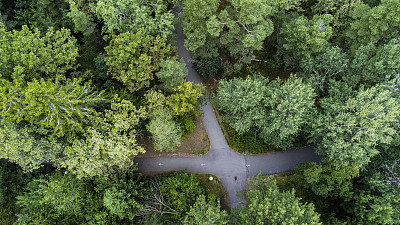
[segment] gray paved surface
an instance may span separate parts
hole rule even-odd
[[[228,192],[230,204],[232,208],[236,207],[240,202],[236,194],[246,187],[247,178],[255,176],[260,172],[264,175],[290,171],[299,163],[309,161],[319,161],[320,157],[314,154],[314,147],[307,147],[296,150],[248,156],[244,156],[236,153],[229,148],[217,120],[211,104],[208,102],[202,107],[203,113],[202,117],[211,145],[210,150],[205,156],[199,157],[175,158],[136,158],[135,160],[138,164],[138,171],[145,173],[158,173],[176,171],[186,169],[190,172],[197,173],[207,173],[216,175],[222,182]],[[184,46],[184,35],[180,26],[177,27],[177,50],[179,57],[184,59],[189,72],[187,80],[196,83],[201,83],[201,78],[193,68],[191,61],[190,53]]]

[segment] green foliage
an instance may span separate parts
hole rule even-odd
[[[0,205],[3,206],[7,204],[11,204],[15,201],[15,197],[22,192],[23,185],[23,175],[24,177],[23,171],[20,167],[14,164],[10,163],[0,163]]]
[[[25,172],[32,171],[42,166],[41,164],[45,161],[50,162],[57,162],[58,158],[62,152],[65,146],[55,139],[48,139],[42,136],[44,130],[34,126],[23,126],[7,121],[3,118],[0,118],[0,158],[4,158],[16,163],[22,167]]]
[[[139,0],[118,0],[114,1],[98,0],[95,6],[95,10],[98,17],[104,20],[105,26],[105,30],[110,31],[118,30],[120,33],[131,32],[135,33],[142,29],[144,29],[148,35],[153,37],[160,36],[170,38],[175,27],[173,26],[174,15],[167,10],[167,1],[153,0],[147,0],[143,1]]]
[[[172,117],[168,111],[164,110],[161,110],[157,112],[156,111],[154,117],[150,121],[150,122],[147,126],[148,131],[150,132],[154,140],[154,146],[156,150],[173,152],[181,143],[182,133],[179,126],[172,119]]]
[[[182,15],[182,25],[184,33],[186,37],[185,46],[189,51],[194,52],[198,55],[202,57],[217,56],[218,51],[217,46],[218,40],[217,42],[216,38],[208,34],[208,29],[206,21],[207,21],[212,17],[216,15],[220,0],[211,0],[207,1],[199,0],[183,0]]]
[[[188,211],[183,222],[183,224],[188,224],[211,225],[220,225],[229,224],[228,213],[220,209],[220,206],[215,206],[215,205],[211,203],[206,201],[206,197],[204,195],[200,195],[197,199],[193,206],[190,207],[190,211]]]
[[[11,120],[18,122],[22,120],[47,128],[59,137],[66,136],[71,140],[77,132],[83,132],[83,126],[87,123],[94,111],[93,107],[105,100],[102,92],[99,93],[93,90],[90,83],[80,84],[81,80],[77,79],[71,80],[67,80],[65,84],[56,81],[54,84],[50,79],[46,80],[42,79],[39,81],[34,78],[32,82],[28,82],[24,89],[21,83],[15,79],[13,83],[3,79],[3,87],[0,87],[0,95],[3,100],[1,107],[2,111],[0,113]]]
[[[133,220],[139,214],[139,210],[142,210],[144,206],[139,203],[138,201],[145,199],[146,195],[149,190],[146,182],[144,182],[139,174],[128,173],[128,174],[115,175],[111,187],[105,190],[104,195],[104,205],[110,212],[112,214],[117,216],[121,219],[128,218],[129,220]]]
[[[230,0],[228,5],[220,11],[218,17],[211,17],[207,24],[208,32],[213,36],[220,36],[220,42],[228,49],[230,53],[237,56],[239,64],[243,59],[243,62],[250,62],[249,59],[253,57],[252,51],[257,50],[261,50],[265,38],[271,35],[274,30],[273,23],[269,17],[272,15],[273,9],[272,4],[266,0],[244,0],[240,1],[236,0]]]
[[[260,50],[266,37],[272,34],[274,27],[270,17],[273,11],[272,5],[269,1],[263,0],[248,0],[244,1],[230,0],[223,3],[218,0],[204,2],[196,0],[185,0],[183,8],[183,29],[187,37],[186,47],[191,51],[196,52],[198,56],[206,58],[217,56],[217,48],[218,42],[228,49],[232,56],[236,56],[236,63],[249,63],[253,55],[253,50]]]
[[[311,163],[306,163],[296,168],[297,172],[300,176],[299,180],[302,181],[303,185],[308,188],[312,190],[314,194],[321,196],[325,198],[332,197],[332,198],[339,197],[345,199],[351,196],[351,192],[353,188],[352,181],[353,178],[359,176],[359,168],[352,166],[339,166],[337,167],[331,163],[323,164],[325,165],[317,164],[314,162],[309,162]]]
[[[315,90],[324,91],[329,80],[334,79],[340,78],[343,73],[346,72],[348,65],[349,61],[347,56],[342,51],[339,47],[328,47],[325,52],[314,57],[307,58],[301,61],[300,66],[302,68],[304,76],[307,80],[313,86]]]
[[[181,85],[174,89],[177,92],[167,97],[166,104],[169,108],[172,116],[182,116],[189,115],[198,114],[199,110],[198,108],[200,101],[203,96],[204,88],[201,84],[193,84],[188,81],[184,81]]]
[[[347,42],[353,52],[361,46],[371,43],[380,45],[394,37],[399,36],[400,22],[400,0],[382,0],[378,6],[370,8],[370,6],[363,4],[357,5],[351,12],[351,16],[353,20],[349,28],[346,33]]]
[[[255,135],[260,135],[264,142],[277,148],[283,149],[291,146],[296,136],[300,131],[301,127],[307,122],[307,116],[313,105],[314,92],[309,84],[304,84],[300,78],[293,76],[283,83],[280,79],[269,82],[268,80],[258,75],[243,80],[236,78],[230,81],[221,80],[216,97],[217,107],[223,111],[223,119],[241,135],[248,133],[252,133]]]
[[[15,30],[11,32],[6,31],[4,26],[0,25],[0,76],[11,81],[12,79],[31,80],[34,78],[56,78],[64,81],[68,71],[72,71],[76,69],[76,59],[78,56],[78,49],[76,45],[76,39],[73,37],[68,29],[62,29],[54,32],[51,27],[43,36],[38,29],[31,31],[27,26],[23,26],[20,31]]]
[[[227,126],[225,126],[226,131],[227,130],[229,138],[229,146],[233,149],[241,153],[247,153],[256,154],[263,153],[274,150],[271,146],[269,146],[265,143],[258,140],[259,138],[253,134],[249,133],[245,133],[241,135],[239,134],[232,128]]]
[[[67,15],[68,6],[65,1],[61,0],[17,0],[14,18],[16,19],[19,25],[27,25],[38,28],[42,31],[46,31],[49,27],[53,27],[57,30],[65,27],[68,28],[72,28],[72,23],[70,19]]]
[[[400,194],[399,177],[400,168],[397,152],[397,157],[388,160],[388,157],[381,157],[375,158],[375,162],[368,169],[364,174],[364,177],[359,184],[359,189],[355,190],[355,194],[350,203],[346,208],[352,214],[355,221],[360,224],[364,223],[385,224],[398,224],[400,221],[400,211],[399,198]],[[398,148],[394,148],[390,151],[398,151]]]
[[[25,209],[29,214],[34,215],[39,211],[44,211],[50,207],[50,211],[54,210],[57,214],[66,216],[71,215],[77,216],[82,214],[82,211],[85,205],[85,196],[88,194],[83,180],[79,180],[74,176],[70,174],[65,175],[60,171],[49,176],[45,179],[35,179],[27,184],[26,191],[23,195],[17,196],[17,204]]]
[[[213,77],[217,74],[220,69],[221,63],[221,59],[217,57],[207,58],[205,58],[197,57],[194,63],[194,67],[197,72],[203,77],[208,78]]]
[[[67,15],[72,21],[74,25],[74,31],[77,32],[82,32],[83,36],[86,37],[93,37],[94,33],[96,30],[96,24],[95,22],[88,3],[84,0],[66,0],[69,4],[69,11]]]
[[[146,100],[146,104],[147,112],[149,112],[150,116],[153,117],[159,111],[160,111],[164,110],[166,102],[166,98],[162,91],[158,90],[150,89],[144,96]]]
[[[182,83],[184,79],[187,75],[188,74],[188,70],[185,63],[183,59],[179,62],[173,59],[169,59],[162,61],[160,64],[161,69],[160,70],[156,75],[158,79],[162,82],[161,87],[161,88],[167,92],[172,93],[173,93],[175,88],[182,84]]]
[[[333,15],[333,25],[336,29],[336,32],[333,33],[333,36],[339,36],[343,35],[343,31],[348,27],[351,21],[350,13],[357,5],[363,4],[363,0],[334,0],[336,1],[330,0],[319,0],[312,6],[312,10],[314,13],[321,14],[327,13]]]
[[[104,81],[108,79],[109,79],[109,77],[107,73],[108,69],[108,68],[105,62],[105,59],[107,55],[104,53],[99,53],[93,60],[95,64],[95,73],[94,71],[95,76],[93,80],[96,81]]]
[[[253,182],[250,187],[252,188],[247,191],[245,195],[247,202],[247,207],[236,212],[234,216],[236,220],[236,224],[321,224],[318,213],[314,212],[314,205],[307,203],[300,203],[301,198],[296,198],[294,191],[290,192],[281,192],[277,186],[274,178],[270,177],[266,180],[262,180],[261,173],[257,178],[257,182]]]
[[[314,15],[311,21],[304,16],[299,16],[283,24],[279,34],[278,47],[283,54],[285,62],[289,66],[297,66],[300,61],[317,54],[325,52],[328,42],[332,35],[332,29],[330,25],[333,18],[331,14],[325,14],[321,15]]]
[[[189,175],[185,170],[180,172],[171,174],[162,178],[159,188],[162,193],[166,199],[168,206],[174,209],[178,214],[175,216],[183,218],[184,214],[189,211],[191,206],[195,203],[198,196],[205,193],[197,179],[196,175],[192,174]]]
[[[358,81],[363,84],[372,85],[393,79],[400,73],[400,39],[396,38],[381,47],[377,48],[371,43],[365,46],[362,46],[356,51],[354,59],[351,64],[351,70],[349,76],[351,76],[350,80],[355,83]]]
[[[146,116],[143,109],[137,109],[131,102],[124,100],[120,101],[116,98],[111,104],[111,110],[105,110],[104,114],[99,116],[93,117],[92,126],[87,128],[83,140],[77,139],[73,141],[72,146],[67,147],[64,152],[65,160],[59,163],[70,171],[78,176],[78,178],[85,177],[92,177],[98,175],[107,177],[116,170],[123,172],[129,171],[133,169],[133,159],[139,153],[145,153],[144,149],[136,144],[135,135],[135,128],[141,118]]]
[[[130,32],[123,33],[116,36],[112,39],[109,45],[105,48],[108,55],[104,60],[109,68],[109,73],[116,79],[122,82],[132,91],[136,91],[144,87],[148,87],[153,77],[154,73],[158,71],[160,66],[160,62],[166,59],[172,52],[171,45],[166,43],[166,39],[164,38],[157,37],[153,40],[151,40],[150,36],[146,35],[144,30],[140,29],[137,33],[134,34]]]
[[[184,116],[181,121],[182,121],[182,125],[183,133],[186,134],[192,132],[196,129],[196,125],[195,116],[193,115],[186,115],[188,116]]]
[[[398,103],[392,96],[391,91],[381,87],[373,87],[369,89],[359,91],[356,97],[350,98],[345,102],[340,102],[330,98],[321,101],[321,106],[325,111],[316,119],[312,125],[312,134],[314,138],[314,142],[319,144],[318,151],[322,154],[327,156],[334,164],[347,166],[350,165],[362,167],[370,162],[370,158],[378,154],[379,152],[376,147],[378,143],[385,144],[390,144],[396,131],[391,127],[398,122],[398,117],[400,112]]]

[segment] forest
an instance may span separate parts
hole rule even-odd
[[[400,0],[108,0],[0,0],[0,224],[256,224],[400,224]],[[223,202],[224,192],[216,177],[212,187],[207,180],[214,175],[195,174],[185,171],[147,176],[139,173],[134,159],[148,151],[140,140],[149,140],[155,151],[172,155],[199,126],[198,119],[202,116],[201,105],[209,99],[218,115],[230,147],[240,154],[254,154],[283,151],[297,147],[314,146],[323,161],[299,164],[294,171],[250,179],[246,189],[240,194],[245,204],[232,209]],[[183,27],[185,46],[190,52],[194,69],[201,75],[204,85],[186,81],[188,69],[183,59],[179,59],[176,46],[178,27]]]

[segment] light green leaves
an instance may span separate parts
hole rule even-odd
[[[69,169],[72,173],[76,174],[78,178],[83,177],[92,177],[97,175],[108,176],[113,172],[117,171],[126,172],[134,169],[133,159],[139,153],[145,153],[144,149],[136,144],[135,133],[135,127],[141,118],[146,116],[145,112],[141,109],[137,110],[131,102],[123,100],[118,102],[117,100],[112,103],[112,110],[106,110],[103,116],[93,117],[92,126],[85,131],[85,139],[81,140],[77,139],[73,141],[72,146],[66,148],[64,153],[66,160],[60,163],[65,167]]]
[[[118,30],[120,33],[129,32],[137,33],[140,29],[144,29],[146,33],[153,37],[159,36],[164,37],[171,37],[174,27],[173,22],[174,16],[171,12],[167,11],[167,3],[162,1],[150,0],[143,1],[139,0],[114,0],[116,1],[98,0],[95,6],[95,11],[99,18],[103,19],[106,26],[106,31],[111,31]]]
[[[105,48],[108,55],[104,60],[109,68],[109,72],[113,77],[122,82],[132,91],[136,91],[144,87],[149,87],[151,81],[155,72],[158,71],[160,62],[168,57],[172,52],[171,45],[166,43],[166,39],[164,38],[156,37],[153,41],[148,35],[147,36],[142,28],[135,34],[129,32],[123,33],[115,37],[111,40],[110,45]]]
[[[188,211],[186,216],[183,222],[183,224],[187,225],[191,224],[208,225],[222,225],[229,224],[229,221],[227,212],[221,209],[219,205],[216,205],[209,201],[206,201],[206,197],[204,195],[200,195],[197,199],[193,206],[191,206],[190,211]]]
[[[160,110],[155,112],[153,117],[150,122],[147,126],[148,131],[150,132],[154,140],[154,146],[156,150],[163,151],[168,151],[173,152],[181,143],[182,133],[180,128],[175,121],[172,120],[172,117],[168,111],[164,110]]]
[[[68,29],[63,29],[54,32],[51,27],[45,34],[41,34],[36,28],[33,32],[27,26],[23,26],[20,31],[6,32],[4,27],[0,26],[0,77],[10,80],[15,79],[29,81],[33,79],[48,78],[64,80],[68,71],[76,69],[76,59],[78,56],[78,49],[76,45],[76,39],[73,37]]]

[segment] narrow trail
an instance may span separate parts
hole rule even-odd
[[[199,157],[165,158],[136,158],[135,161],[138,165],[139,172],[146,173],[159,173],[177,171],[185,169],[193,173],[207,173],[215,175],[221,180],[228,193],[229,200],[231,208],[235,208],[242,201],[237,197],[237,193],[245,189],[247,178],[256,176],[260,172],[264,175],[285,172],[293,170],[297,164],[308,161],[320,161],[320,156],[315,155],[313,147],[307,147],[295,150],[247,156],[241,155],[230,149],[219,125],[213,109],[209,101],[202,107],[203,114],[202,119],[206,129],[211,145],[210,150],[206,155]],[[202,83],[201,79],[197,72],[194,70],[189,51],[184,47],[184,34],[180,24],[177,28],[177,41],[176,45],[179,58],[184,60],[188,69],[188,75],[186,79],[194,83]],[[175,8],[176,16],[179,12],[179,9]]]

